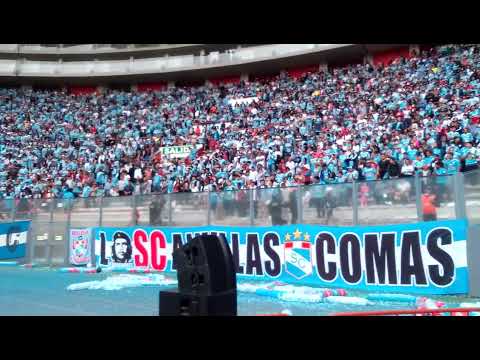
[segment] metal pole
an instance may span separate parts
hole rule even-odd
[[[207,195],[207,225],[211,225],[211,192],[208,192]]]
[[[35,246],[35,237],[33,233],[34,230],[36,235],[37,226],[34,225],[34,219],[32,218],[30,223],[30,227],[27,233],[27,254],[26,258],[28,263],[33,263]],[[13,216],[12,221],[14,221],[16,216],[16,209],[14,200],[12,200],[13,202],[12,210]],[[36,206],[36,202],[34,199],[34,203]]]
[[[353,217],[352,219],[353,225],[357,225],[359,224],[358,217],[358,182],[357,182],[354,180],[352,184],[352,205]]]
[[[172,197],[170,193],[166,195],[168,196],[168,222],[169,226],[172,226]]]
[[[32,242],[33,244],[32,237],[33,219],[31,219],[30,226],[27,232],[27,236],[26,251],[25,263],[32,263],[33,254],[32,249]],[[16,214],[16,210],[14,200],[11,201],[13,201],[12,208],[12,222],[16,221],[15,220]],[[32,201],[35,202],[35,200]]]
[[[254,224],[254,191],[256,191],[257,190],[250,189],[249,192],[249,201],[250,221],[250,225],[253,226]]]
[[[48,225],[48,236],[44,245],[43,245],[45,249],[45,264],[46,262],[47,266],[51,266],[50,249],[50,245],[52,241],[51,239],[55,236],[55,234],[53,224],[51,221]]]
[[[480,253],[480,243],[478,240],[480,236],[480,225],[471,225],[467,227],[468,231],[468,236],[466,244],[466,251],[468,270],[469,292],[469,296],[474,297],[480,297],[480,262],[478,261],[478,257]]]
[[[300,224],[304,223],[303,222],[303,207],[302,194],[303,188],[301,187],[297,187],[295,191],[296,192],[297,208],[298,217],[297,222]]]
[[[95,244],[96,240],[94,236],[94,230],[93,232],[91,228],[89,230],[90,247],[91,265],[95,268],[97,264],[96,263]]]
[[[418,221],[423,221],[423,215],[422,217],[423,212],[423,208],[421,200],[422,193],[421,188],[421,181],[420,177],[418,173],[415,173],[415,178],[414,182],[415,186],[415,193],[416,201],[417,215]]]
[[[464,192],[465,182],[465,178],[463,173],[457,172],[454,176],[454,191],[455,207],[455,211],[456,219],[463,219],[467,217],[466,210],[466,205]]]
[[[74,200],[69,198],[68,203],[72,205],[73,206],[69,207],[67,215],[66,232],[64,239],[64,247],[65,251],[64,264],[67,265],[69,264],[70,260],[69,256],[69,252],[70,246],[69,247],[70,241],[71,220],[71,212],[73,208],[74,204]]]
[[[16,208],[15,199],[11,199],[12,203],[11,216],[12,222],[14,222],[16,217]]]
[[[133,222],[132,220],[133,226],[137,226],[138,224],[137,209],[136,205],[137,203],[137,195],[133,193],[131,201],[132,209],[132,216]]]
[[[52,201],[50,204],[50,220],[48,224],[48,236],[47,238],[45,246],[44,244],[45,250],[45,259],[48,266],[51,266],[50,247],[52,242],[52,238],[56,237],[55,236],[53,217],[53,210],[56,204],[56,199],[52,199]]]
[[[34,238],[32,232],[32,223],[30,223],[30,227],[28,232],[27,233],[27,262],[31,264],[32,262],[33,264],[34,250]]]
[[[101,227],[102,227],[103,217],[103,206],[104,198],[103,195],[100,199],[99,219],[98,226]]]
[[[49,205],[50,211],[50,220],[51,224],[53,222],[54,214],[54,208],[56,203],[56,199],[52,198],[50,204],[49,203],[50,207]]]

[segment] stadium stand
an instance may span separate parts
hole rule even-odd
[[[252,78],[250,82],[234,77],[213,79],[208,87],[186,82],[176,83],[182,87],[168,88],[162,83],[140,85],[136,91],[88,88],[57,90],[10,88],[0,89],[0,199],[21,199],[113,197],[135,194],[220,191],[316,184],[329,184],[410,177],[417,173],[423,176],[438,176],[477,169],[480,158],[480,98],[480,54],[478,45],[435,47],[413,56],[400,50],[373,58],[373,64],[358,64],[323,72],[313,68],[292,70],[276,75]],[[190,146],[192,151],[183,158],[171,158],[161,149],[173,146]],[[367,196],[369,188],[359,188]]]

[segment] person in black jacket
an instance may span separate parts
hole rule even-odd
[[[388,158],[386,154],[382,154],[381,156],[381,160],[379,164],[379,175],[380,179],[383,179],[384,175],[387,173],[388,169],[389,162]]]
[[[272,225],[282,225],[287,223],[282,217],[282,194],[280,189],[277,188],[272,190],[273,191],[272,196],[271,202],[268,205],[268,209],[270,213],[272,222]]]
[[[397,161],[394,159],[390,157],[389,159],[388,174],[390,178],[398,178],[400,175],[400,167]]]
[[[297,224],[298,217],[297,198],[297,190],[298,188],[291,187],[288,191],[289,191],[288,201],[287,205],[291,213],[291,224]]]
[[[156,195],[150,206],[150,213],[149,211],[150,219],[150,225],[157,226],[162,224],[162,211],[166,201],[165,200],[165,195]]]
[[[384,178],[387,173],[389,178],[398,178],[400,174],[400,168],[397,162],[392,158],[384,154],[382,154],[382,158],[379,165],[379,175],[380,179],[384,179]]]
[[[328,186],[326,192],[325,196],[325,200],[326,220],[326,224],[328,225],[333,215],[333,210],[335,209],[336,205],[336,200],[333,188],[329,187]]]

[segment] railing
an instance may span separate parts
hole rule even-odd
[[[256,225],[263,226],[272,224],[268,205],[275,199],[282,203],[282,219],[290,223],[345,225],[378,225],[422,221],[421,196],[428,188],[434,193],[438,200],[437,219],[452,219],[468,217],[475,220],[478,216],[480,205],[480,186],[473,181],[480,175],[478,171],[470,173],[425,178],[411,177],[379,181],[372,181],[336,184],[214,192],[158,194],[158,193],[141,194],[127,197],[102,197],[80,198],[72,200],[58,199],[42,199],[0,200],[0,221],[30,219],[45,222],[58,217],[67,218],[77,226],[99,226],[155,225],[159,223],[170,226],[223,225]],[[152,211],[160,214],[156,221],[152,216]],[[468,206],[465,210],[465,200]]]
[[[480,223],[480,169],[469,173],[423,178],[417,176],[390,180],[347,183],[340,184],[230,191],[215,193],[182,193],[160,194],[153,193],[124,197],[95,197],[70,200],[60,199],[40,199],[0,200],[0,221],[7,222],[28,219],[32,221],[30,236],[34,244],[40,245],[47,252],[40,257],[51,263],[64,263],[69,229],[102,226],[118,227],[127,226],[158,226],[183,227],[209,225],[252,226],[266,226],[293,223],[345,226],[358,225],[380,225],[423,221],[421,196],[428,189],[438,197],[437,220],[468,218],[472,224]],[[278,204],[279,216],[273,217],[272,204]]]
[[[473,312],[480,312],[480,308],[475,307],[473,308],[454,308],[432,309],[401,310],[393,310],[371,311],[347,312],[335,313],[331,316],[399,316],[403,315],[422,316],[443,316],[447,315],[454,316],[467,316]]]
[[[39,44],[0,44],[0,53],[36,54],[90,54],[123,52],[145,50],[163,50],[195,46],[200,44],[57,44],[53,45]]]
[[[277,44],[229,50],[225,53],[212,52],[207,55],[194,56],[190,55],[168,56],[145,59],[92,61],[73,61],[69,62],[55,61],[33,61],[22,59],[0,60],[0,76],[38,76],[61,77],[107,76],[126,75],[134,75],[180,71],[196,69],[238,65],[270,59],[308,54],[349,46],[349,44]]]

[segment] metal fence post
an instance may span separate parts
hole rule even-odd
[[[104,196],[100,197],[100,204],[98,224],[99,227],[102,227],[103,217],[103,208]]]
[[[37,231],[37,227],[34,223],[34,219],[32,217],[32,221],[30,223],[30,227],[27,233],[27,259],[28,263],[32,264],[34,260],[35,244],[36,237]],[[36,201],[34,201],[35,206],[36,205]],[[13,204],[13,207],[15,207],[15,204]],[[34,227],[35,225],[35,229],[34,231]]]
[[[16,217],[16,208],[15,199],[10,200],[12,201],[11,218],[12,220],[10,221],[14,222]]]
[[[466,205],[464,192],[465,184],[465,178],[464,173],[458,172],[454,176],[454,191],[455,207],[455,211],[456,219],[463,219],[467,217],[466,210]]]
[[[68,202],[69,206],[71,204],[69,207],[67,215],[66,232],[64,239],[65,245],[64,243],[65,255],[64,260],[64,264],[67,265],[69,264],[69,251],[70,245],[69,247],[70,239],[71,219],[71,212],[73,208],[75,200],[73,199],[69,199]]]
[[[207,192],[207,225],[211,225],[211,191]]]
[[[354,180],[352,184],[352,209],[353,213],[352,218],[353,225],[358,225],[358,182]]]
[[[168,222],[169,226],[172,226],[172,197],[170,193],[166,195],[168,196]]]
[[[415,186],[415,193],[416,203],[417,215],[418,221],[423,221],[423,215],[422,217],[423,212],[421,198],[422,194],[421,187],[421,181],[420,177],[418,173],[415,173],[415,178],[414,182]]]
[[[54,227],[54,223],[53,219],[54,215],[54,209],[57,204],[56,203],[56,199],[52,199],[51,203],[50,204],[50,220],[48,224],[48,237],[44,246],[45,248],[45,262],[49,265],[47,266],[51,266],[51,257],[50,255],[51,251],[52,237],[54,240],[55,234]]]
[[[54,210],[56,203],[56,199],[54,198],[52,198],[50,204],[49,208],[50,212],[50,218],[49,222],[52,223],[53,223],[54,215]]]
[[[137,207],[137,195],[133,193],[131,201],[132,211],[133,226],[137,226],[138,224]]]
[[[254,192],[255,190],[250,189],[249,192],[249,200],[250,224],[252,227],[254,224]]]
[[[469,292],[469,296],[474,297],[480,297],[480,263],[478,260],[478,256],[480,253],[480,242],[478,241],[480,237],[480,225],[476,224],[469,224],[468,229],[467,235],[468,234],[466,245],[466,250],[468,270]]]
[[[32,233],[33,223],[33,219],[31,219],[30,226],[27,233],[26,255],[26,263],[32,264],[33,260],[33,253],[34,249],[33,245],[34,245]],[[13,204],[12,205],[12,222],[14,222],[16,217],[16,208],[14,200],[12,200]],[[32,201],[35,203],[35,200]]]
[[[32,232],[32,225],[29,229],[29,230],[27,233],[27,263],[31,264],[33,263],[34,251],[34,238]]]
[[[297,187],[296,189],[297,207],[298,218],[297,221],[300,224],[304,223],[303,222],[303,208],[302,187]]]
[[[93,267],[96,267],[96,256],[95,249],[96,241],[92,229],[89,229],[90,243],[90,258],[91,258],[90,262]]]

